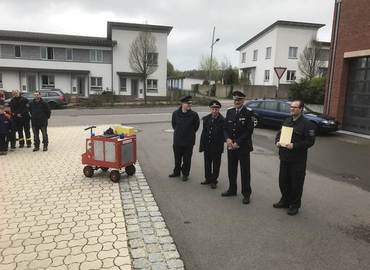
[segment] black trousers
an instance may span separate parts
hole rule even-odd
[[[191,165],[191,161],[193,150],[193,146],[179,146],[173,145],[174,156],[175,162],[174,174],[180,174],[180,171],[184,176],[188,176],[190,172]]]
[[[0,152],[6,152],[8,148],[7,145],[6,141],[7,139],[7,134],[0,134]]]
[[[36,125],[32,127],[34,136],[34,144],[35,148],[38,148],[40,146],[40,142],[39,133],[41,130],[42,136],[42,142],[44,146],[48,146],[48,141],[47,126],[40,126]]]
[[[301,205],[301,199],[303,191],[303,188],[306,171],[306,161],[302,162],[294,162],[280,161],[279,181],[279,185],[282,196],[281,201],[295,207],[299,208]]]
[[[229,192],[233,193],[237,193],[237,176],[238,164],[240,161],[241,179],[241,189],[242,187],[241,193],[245,196],[249,196],[252,192],[251,186],[250,184],[251,180],[250,167],[250,152],[240,151],[240,148],[235,150],[228,150],[228,166],[229,188]]]
[[[8,133],[7,137],[7,141],[6,142],[9,147],[9,143],[10,145],[10,147],[14,149],[16,146],[16,130],[13,130],[13,129]]]
[[[222,152],[204,151],[204,161],[205,175],[205,179],[209,182],[216,182],[219,176],[221,161]]]
[[[24,145],[26,140],[26,143],[29,147],[32,143],[31,141],[30,124],[30,120],[28,119],[18,118],[16,121],[16,129],[17,127],[19,145]],[[23,136],[23,132],[24,130],[24,134]],[[25,139],[24,137],[25,134]]]

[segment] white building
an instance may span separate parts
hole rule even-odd
[[[143,81],[138,74],[129,67],[129,47],[141,31],[149,31],[156,39],[157,51],[149,54],[153,62],[159,68],[147,79],[147,96],[166,96],[167,55],[167,37],[173,27],[155,25],[107,22],[107,38],[92,37],[13,31],[0,30],[0,89],[10,91],[14,89],[19,89],[24,92],[29,92],[41,89],[57,88],[66,93],[87,96],[104,91],[113,91],[114,94],[132,96],[136,98],[143,98]]]
[[[318,30],[325,25],[320,24],[286,21],[277,21],[247,41],[236,49],[240,53],[239,64],[239,75],[248,79],[251,85],[265,85],[270,86],[278,84],[278,80],[273,67],[285,67],[286,70],[279,82],[283,84],[290,83],[303,77],[298,67],[299,56],[312,39],[316,40]],[[323,74],[328,66],[328,60],[330,43],[325,42],[321,42],[322,48]]]
[[[206,79],[201,79],[197,78],[187,77],[183,76],[185,77],[176,77],[168,78],[167,81],[167,87],[170,89],[189,90],[193,90],[196,85],[202,85],[204,81],[208,80]],[[216,82],[214,81],[210,81],[211,84],[213,84]]]

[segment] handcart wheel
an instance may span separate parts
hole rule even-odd
[[[92,177],[94,173],[94,169],[90,166],[85,166],[83,170],[83,172],[85,176],[90,178]]]
[[[101,169],[103,172],[107,172],[109,168],[103,167],[101,167]]]
[[[120,178],[120,174],[119,171],[115,170],[112,170],[110,174],[110,178],[112,182],[116,183],[119,182]]]
[[[135,166],[134,165],[130,165],[125,168],[125,173],[126,171],[127,175],[131,176],[135,174],[136,170]]]

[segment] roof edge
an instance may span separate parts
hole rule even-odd
[[[111,40],[112,34],[112,29],[121,29],[135,31],[139,31],[148,30],[152,32],[166,33],[169,34],[173,28],[172,26],[158,25],[142,24],[132,23],[118,22],[108,21],[107,24],[107,38]]]

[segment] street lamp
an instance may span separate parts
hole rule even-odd
[[[210,64],[208,75],[209,86],[208,95],[210,98],[211,94],[211,72],[212,68],[213,54],[213,47],[215,44],[216,43],[221,39],[219,38],[218,37],[215,41],[214,39],[215,33],[215,26],[213,29],[212,42],[210,47],[211,47]]]

